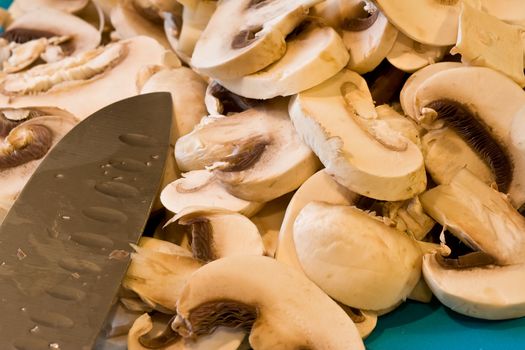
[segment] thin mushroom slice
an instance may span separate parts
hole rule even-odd
[[[425,124],[430,124],[434,121],[443,122],[461,135],[467,142],[484,160],[489,166],[494,174],[499,191],[508,193],[513,204],[518,207],[525,202],[525,154],[510,135],[514,118],[522,118],[516,115],[525,105],[525,92],[511,80],[502,74],[487,68],[479,67],[462,67],[454,69],[445,70],[435,74],[421,84],[416,93],[415,100],[416,104],[415,108],[416,114],[409,116]],[[476,85],[476,89],[471,88]]]
[[[307,276],[329,295],[343,304],[360,309],[379,311],[397,306],[400,302],[405,300],[420,279],[422,253],[416,242],[400,231],[386,225],[380,217],[376,217],[354,207],[327,204],[319,202],[312,202],[303,208],[294,223],[294,239],[298,258]]]
[[[228,193],[225,189],[209,170],[197,170],[182,174],[182,177],[166,186],[161,193],[160,199],[164,207],[170,211],[177,214],[187,207],[198,206],[208,206],[220,208],[240,213],[249,217],[253,215],[261,209],[264,204],[263,203],[247,201],[236,197]]]
[[[493,320],[511,319],[525,316],[525,295],[523,291],[525,287],[525,265],[521,264],[505,266],[496,266],[492,265],[480,267],[472,267],[460,269],[443,266],[440,262],[443,258],[436,254],[426,254],[423,259],[423,274],[434,295],[446,306],[459,313],[472,317]]]
[[[285,37],[306,17],[309,8],[321,0],[285,0],[263,1],[241,0],[227,0],[220,3],[195,47],[191,63],[197,70],[214,78],[230,79],[237,78],[259,71],[282,57],[286,50]]]
[[[241,96],[254,99],[268,99],[278,96],[289,96],[317,85],[336,74],[345,66],[349,59],[349,55],[341,38],[335,30],[330,27],[320,27],[314,23],[310,24],[304,24],[305,28],[287,37],[287,50],[283,57],[271,65],[258,72],[235,79],[219,79],[220,84],[229,90]]]
[[[501,265],[525,263],[525,219],[510,203],[506,196],[490,187],[466,169],[461,169],[448,185],[440,185],[420,195],[420,199],[425,211],[444,227],[475,251],[482,252],[493,262]]]
[[[167,222],[166,226],[176,222],[180,225],[187,226],[191,235],[190,244],[194,258],[205,263],[228,256],[237,255],[264,255],[264,247],[261,236],[255,224],[243,215],[218,208],[204,207],[187,207]]]
[[[290,102],[289,109],[294,126],[303,139],[313,150],[336,181],[353,191],[365,196],[382,200],[402,200],[410,198],[424,190],[426,186],[426,179],[423,158],[418,146],[388,124],[376,110],[365,80],[356,73],[348,70],[343,70],[339,74],[320,85],[296,95]]]
[[[194,131],[178,140],[175,149],[175,154],[180,170],[200,169],[207,167],[212,170],[216,177],[226,188],[234,196],[251,201],[265,202],[274,199],[299,187],[319,166],[317,159],[310,149],[303,143],[295,131],[288,115],[284,101],[276,101],[227,117],[214,117],[204,118]]]
[[[354,324],[344,311],[312,282],[291,268],[268,257],[248,256],[240,256],[220,259],[206,265],[193,274],[183,291],[177,307],[177,318],[171,326],[185,337],[197,337],[208,334],[217,326],[236,327],[250,330],[249,344],[255,349],[273,349],[326,348],[342,350],[365,348]]]

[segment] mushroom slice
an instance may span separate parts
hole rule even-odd
[[[268,257],[256,256],[236,256],[217,260],[206,265],[194,273],[182,292],[177,308],[177,317],[172,325],[183,337],[197,337],[208,334],[218,326],[223,326],[250,330],[249,344],[255,349],[298,349],[302,348],[351,349],[364,349],[364,345],[354,324],[344,311],[312,282],[295,270]]]
[[[55,106],[69,111],[79,118],[83,119],[105,106],[117,101],[137,94],[137,90],[135,85],[138,74],[145,65],[163,65],[166,51],[152,39],[144,37],[137,37],[69,57],[54,63],[39,65],[21,73],[7,75],[1,83],[0,105],[7,107],[24,107],[34,105],[48,105]],[[108,92],[101,95],[100,91]]]
[[[160,196],[161,201],[165,208],[172,212],[177,214],[187,207],[198,206],[207,206],[221,208],[242,214],[249,217],[253,215],[262,208],[263,203],[247,201],[238,198],[228,193],[226,190],[214,176],[213,173],[207,170],[196,170],[182,174],[182,178],[176,180],[165,187]]]
[[[174,144],[176,139],[192,131],[193,129],[207,113],[204,100],[207,84],[199,75],[190,69],[185,67],[178,67],[180,68],[162,70],[152,75],[143,86],[140,91],[142,94],[152,92],[163,91],[167,91],[171,93],[173,105],[172,139]]]
[[[313,24],[304,24],[305,28],[301,30],[296,29],[297,33],[287,37],[287,47],[285,55],[274,63],[260,71],[237,79],[219,79],[220,84],[238,95],[255,99],[268,99],[278,96],[289,96],[317,85],[336,74],[345,66],[349,59],[349,55],[341,38],[335,30],[330,27],[321,27]]]
[[[44,37],[39,39],[34,40],[21,44],[10,44],[10,56],[4,61],[2,66],[3,70],[3,73],[14,73],[22,70],[26,68],[36,61],[45,50],[48,43]]]
[[[423,239],[435,225],[435,221],[424,212],[418,197],[415,197],[409,200],[397,202],[390,202],[384,203],[382,213],[384,217],[387,217],[395,223],[397,229],[406,232],[417,240]]]
[[[74,120],[75,118],[73,115],[66,111],[55,107],[28,107],[26,108],[0,108],[0,139],[4,139],[8,135],[11,130],[20,124],[33,118],[45,116],[56,116]]]
[[[51,8],[42,8],[37,10],[29,12],[18,18],[9,25],[3,35],[6,39],[20,43],[41,38],[62,37],[64,36],[72,38],[63,43],[59,43],[65,55],[73,55],[96,48],[100,43],[101,39],[101,35],[97,29],[81,19],[73,15]]]
[[[246,200],[264,202],[274,199],[299,187],[318,167],[318,162],[315,156],[297,135],[290,120],[283,101],[276,101],[266,105],[262,105],[238,114],[226,117],[204,118],[193,132],[180,138],[175,146],[175,154],[180,170],[190,170],[209,167],[229,192],[235,196]]]
[[[429,65],[419,70],[410,76],[405,83],[402,89],[399,97],[402,108],[405,114],[409,116],[414,116],[418,114],[415,107],[416,103],[415,96],[420,86],[430,77],[439,72],[449,69],[463,67],[462,63],[454,62],[442,62]]]
[[[327,173],[326,168],[314,174],[303,183],[295,193],[289,203],[279,232],[279,240],[276,255],[277,260],[298,270],[302,271],[301,265],[297,257],[293,233],[293,226],[296,218],[300,211],[309,203],[313,201],[320,201],[332,204],[345,205],[350,205],[356,202],[360,196],[350,191],[346,188],[340,185]]]
[[[148,314],[144,314],[137,318],[134,323],[128,334],[127,346],[129,350],[143,350],[155,348],[155,349],[174,350],[237,350],[241,344],[245,336],[245,332],[241,330],[236,330],[223,327],[219,327],[209,335],[199,338],[196,342],[190,339],[184,340],[173,331],[173,338],[164,334],[159,334],[153,337],[148,336],[149,342],[145,342],[143,337],[149,334],[154,326],[152,319]],[[142,345],[145,343],[150,346]]]
[[[396,28],[389,23],[387,19],[375,6],[371,1],[362,1],[364,16],[357,18],[346,18],[342,25],[343,32],[342,37],[345,45],[350,53],[350,59],[348,64],[348,68],[361,74],[371,71],[376,68],[387,55],[395,43],[398,32]]]
[[[312,202],[304,207],[296,218],[293,230],[297,255],[306,275],[332,297],[346,305],[367,310],[383,310],[395,306],[406,299],[420,278],[422,253],[416,242],[400,231],[386,225],[381,219],[354,207],[335,205],[318,202]]]
[[[508,24],[480,10],[474,8],[463,2],[461,6],[460,25],[456,46],[451,50],[451,54],[460,53],[462,62],[475,66],[482,66],[491,68],[504,74],[513,80],[522,87],[525,87],[525,81],[522,40],[521,36],[523,29],[513,25]]]
[[[283,0],[263,1],[241,0],[228,0],[220,3],[196,45],[192,58],[192,64],[196,69],[217,79],[235,79],[259,71],[279,59],[285,54],[286,48],[285,38],[306,16],[310,7],[321,1],[319,0]]]
[[[201,267],[202,263],[185,253],[173,253],[161,252],[155,249],[150,249],[146,247],[141,247],[139,242],[139,246],[132,245],[135,250],[132,254],[132,258],[125,277],[122,283],[124,287],[133,291],[139,295],[142,300],[151,306],[162,311],[169,310],[174,313],[182,289],[190,275]],[[171,244],[167,242],[163,244]]]
[[[422,149],[425,160],[425,164],[427,171],[435,182],[439,184],[445,184],[449,183],[456,173],[463,168],[467,168],[485,183],[490,184],[495,183],[495,177],[491,169],[483,159],[455,132],[449,128],[442,128],[428,131],[422,138]]]
[[[204,207],[187,207],[167,222],[167,225],[176,222],[180,225],[188,226],[191,236],[190,243],[194,258],[205,263],[228,256],[237,255],[264,255],[264,247],[261,236],[255,224],[243,215],[218,208]]]
[[[525,3],[520,0],[508,0],[504,3],[498,0],[481,0],[480,3],[483,10],[488,13],[508,23],[524,26],[525,24]]]
[[[27,12],[36,10],[40,10],[44,8],[53,8],[59,11],[70,13],[75,13],[81,10],[89,4],[89,0],[22,0],[15,0],[9,8],[9,12],[16,18]]]
[[[395,42],[392,48],[386,57],[391,64],[397,68],[406,72],[412,73],[426,66],[439,62],[448,51],[451,46],[434,46],[422,44],[411,39],[402,33],[399,33]]]
[[[456,41],[458,26],[458,19],[460,10],[459,6],[462,1],[456,0],[410,0],[406,1],[388,0],[377,0],[376,3],[391,23],[406,35],[416,41],[427,45],[442,46],[453,45]]]
[[[383,200],[402,200],[410,198],[424,190],[426,186],[426,179],[423,158],[418,146],[390,126],[376,111],[365,80],[355,72],[345,70],[318,86],[292,97],[289,108],[292,120],[297,131],[305,141],[314,151],[325,166],[328,173],[335,177],[336,181],[353,191],[368,197]]]
[[[525,104],[525,93],[520,87],[507,77],[490,69],[481,67],[464,67],[442,71],[427,79],[418,89],[416,95],[416,115],[411,115],[414,119],[426,122],[434,120],[441,120],[461,135],[467,142],[487,163],[494,173],[499,192],[509,193],[511,201],[517,208],[525,202],[525,154],[509,135],[515,118],[524,118],[517,114]],[[476,89],[471,88],[476,85]]]
[[[485,253],[494,262],[501,265],[521,263],[525,262],[525,219],[517,210],[513,208],[506,196],[491,188],[466,169],[461,169],[448,185],[440,185],[420,195],[420,199],[425,211],[467,245],[473,249]]]
[[[0,143],[0,201],[5,203],[9,208],[49,150],[70,130],[75,126],[78,120],[71,116],[59,116],[47,115],[32,118],[18,124],[10,130]]]
[[[494,320],[509,319],[525,316],[525,295],[523,291],[525,287],[525,264],[502,266],[494,266],[472,267],[460,269],[443,266],[443,258],[436,254],[428,254],[423,257],[423,274],[434,295],[445,305],[455,311],[471,317]]]
[[[210,115],[228,115],[242,112],[258,105],[259,101],[240,96],[230,91],[221,85],[216,81],[212,79],[207,88],[205,98],[205,102],[207,110]]]

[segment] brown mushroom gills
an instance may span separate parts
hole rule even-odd
[[[210,90],[210,94],[214,97],[218,99],[221,103],[223,107],[222,114],[227,115],[230,113],[239,113],[254,107],[258,104],[257,100],[246,98],[238,95],[228,90],[221,85],[214,81],[211,83]]]
[[[222,166],[219,169],[223,172],[237,172],[245,170],[249,168],[255,164],[260,158],[269,144],[270,142],[263,140],[259,138],[255,138],[248,141],[244,143],[237,145],[233,154],[226,157],[220,160],[228,165]]]
[[[350,18],[344,19],[342,26],[343,30],[355,32],[362,31],[369,29],[377,20],[379,15],[379,10],[374,6],[370,6],[370,8],[367,8],[367,2],[363,1],[361,2],[362,10],[361,15],[356,18]]]
[[[191,238],[190,243],[193,255],[194,258],[206,263],[214,260],[218,258],[215,251],[213,235],[213,229],[209,219],[202,217],[198,217],[185,221],[179,222],[184,225],[190,225]]]
[[[234,37],[231,44],[231,49],[241,49],[246,47],[250,45],[255,42],[259,38],[255,35],[263,29],[261,25],[258,26],[253,26],[246,29],[242,30],[236,35]]]
[[[138,342],[144,347],[150,349],[161,349],[166,347],[180,340],[181,336],[175,331],[171,327],[171,323],[175,320],[176,315],[171,318],[160,332],[154,328],[149,332],[139,337]]]
[[[52,144],[53,134],[50,129],[43,125],[34,124],[29,126],[17,129],[9,134],[0,146],[0,169],[13,168],[33,160],[39,159],[45,156]]]
[[[1,36],[3,38],[10,42],[15,42],[20,44],[28,42],[36,39],[43,38],[50,38],[57,35],[54,33],[47,31],[40,30],[28,28],[14,28],[4,32]]]

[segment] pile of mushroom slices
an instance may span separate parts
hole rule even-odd
[[[173,102],[171,153],[147,232],[134,249],[117,306],[106,330],[105,349],[364,349],[363,339],[373,331],[380,316],[391,311],[408,299],[429,303],[433,294],[446,306],[465,315],[486,319],[505,319],[525,316],[525,163],[525,34],[525,2],[519,1],[473,0],[442,1],[336,0],[15,0],[4,21],[6,30],[0,42],[0,215],[1,219],[43,156],[76,123],[108,104],[143,92],[170,91]]]

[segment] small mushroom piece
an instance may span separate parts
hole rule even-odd
[[[392,308],[406,299],[420,278],[422,253],[416,242],[405,234],[385,224],[381,219],[354,207],[312,202],[304,207],[295,220],[293,231],[297,255],[306,275],[332,297],[345,305],[361,309],[378,311]]]
[[[3,73],[14,73],[22,70],[26,68],[35,62],[46,49],[47,41],[44,37],[39,39],[34,40],[21,44],[10,44],[10,56],[3,63]]]
[[[398,230],[407,232],[411,236],[417,240],[423,240],[434,226],[436,222],[424,212],[424,211],[417,196],[409,200],[398,202],[388,202],[383,205],[382,215],[392,220]]]
[[[210,115],[228,115],[242,112],[256,106],[260,101],[247,98],[238,95],[230,91],[221,85],[216,80],[212,80],[207,87],[205,97],[205,102],[207,110]]]
[[[310,7],[320,2],[320,0],[283,0],[263,1],[241,0],[228,0],[220,3],[196,45],[192,58],[192,65],[199,71],[216,79],[233,79],[257,72],[279,59],[285,54],[286,48],[285,38],[306,16]]]
[[[261,236],[255,224],[246,217],[240,214],[219,208],[203,207],[187,207],[166,223],[166,225],[177,222],[180,225],[188,226],[191,237],[190,244],[194,258],[205,263],[228,256],[237,255],[264,255],[264,247]]]
[[[410,198],[424,190],[426,186],[426,179],[422,154],[417,145],[389,125],[376,110],[365,80],[356,73],[345,69],[334,77],[318,86],[298,94],[291,99],[289,107],[291,118],[297,131],[316,154],[336,181],[353,191],[370,198],[385,200],[402,200]]]
[[[283,57],[261,71],[235,79],[219,79],[219,83],[231,91],[241,96],[254,99],[268,99],[278,96],[289,96],[313,87],[321,83],[339,72],[348,63],[349,55],[341,38],[335,30],[330,27],[320,27],[314,23],[305,24],[305,28],[292,36],[288,35],[286,52]]]
[[[395,42],[392,48],[386,57],[389,62],[394,66],[399,69],[409,73],[412,73],[426,66],[440,61],[449,50],[450,46],[434,46],[422,44],[411,39],[402,33],[399,33]]]
[[[249,342],[253,349],[312,349],[322,348],[338,350],[364,349],[364,345],[354,324],[344,311],[312,282],[295,270],[268,257],[256,256],[236,256],[217,260],[206,265],[194,273],[184,288],[177,307],[177,317],[172,325],[183,337],[198,337],[208,334],[218,326],[241,328],[250,330]]]
[[[446,306],[459,313],[472,317],[493,320],[511,319],[525,316],[525,295],[523,291],[525,287],[525,265],[521,264],[505,266],[495,266],[491,265],[482,267],[452,268],[442,265],[443,258],[436,254],[428,254],[423,257],[423,274],[434,295]]]
[[[16,18],[28,12],[49,8],[68,13],[75,13],[80,11],[88,5],[89,0],[21,0],[14,0],[9,8],[9,12]]]
[[[164,207],[175,214],[180,213],[185,207],[202,206],[207,206],[226,209],[231,211],[240,213],[248,217],[252,216],[263,207],[263,203],[246,201],[229,194],[211,172],[206,170],[196,170],[181,174],[183,176],[165,187],[161,193],[160,199]]]
[[[180,138],[175,146],[175,154],[180,170],[200,169],[207,167],[212,170],[216,177],[226,188],[234,196],[250,201],[265,202],[281,196],[297,188],[312,174],[317,170],[319,164],[314,154],[299,138],[289,118],[284,101],[276,101],[227,117],[205,117],[193,132]]]
[[[525,263],[525,219],[510,203],[505,195],[495,190],[480,180],[467,169],[461,169],[451,181],[450,184],[438,186],[420,195],[420,200],[426,212],[473,250],[484,253],[499,265]]]

